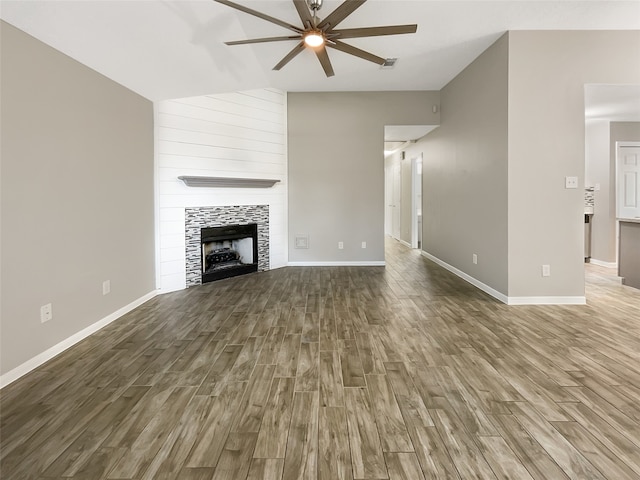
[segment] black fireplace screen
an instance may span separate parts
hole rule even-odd
[[[235,225],[219,227],[201,228],[202,258],[202,283],[258,271],[258,264],[257,223],[246,225]]]

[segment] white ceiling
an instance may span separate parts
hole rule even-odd
[[[640,122],[640,85],[585,85],[585,116],[587,119],[598,120],[636,122]]]
[[[437,125],[387,125],[384,129],[384,138],[385,142],[401,142],[417,140],[421,138],[436,128],[437,128]]]
[[[344,28],[395,24],[418,23],[418,33],[411,35],[356,39],[347,42],[383,57],[400,57],[393,70],[383,70],[377,65],[334,50],[329,53],[336,73],[336,77],[326,78],[315,56],[306,50],[278,73],[270,69],[294,46],[285,42],[239,46],[224,46],[223,41],[288,34],[283,28],[209,0],[0,0],[0,15],[2,19],[149,99],[157,100],[267,87],[290,91],[416,90],[439,90],[502,34],[508,30],[535,29],[640,29],[640,0],[628,1],[480,1],[370,0],[339,25]],[[290,0],[235,0],[242,4],[292,23],[300,20]],[[320,16],[327,16],[342,1],[326,0]]]

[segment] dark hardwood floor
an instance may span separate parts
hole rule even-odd
[[[587,266],[587,306],[505,306],[395,241],[388,242],[387,267],[293,267],[239,277],[156,297],[1,391],[1,479],[263,479],[276,480],[329,479],[538,479],[640,479],[640,292],[614,282],[606,269]]]

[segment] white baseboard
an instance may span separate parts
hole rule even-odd
[[[413,248],[410,243],[407,242],[401,239],[397,239],[400,243],[408,248],[412,249]]]
[[[422,249],[421,254],[454,274],[488,294],[504,303],[508,304],[508,297],[500,292],[474,278],[462,271],[452,266],[431,254],[423,250]]]
[[[186,284],[183,286],[173,286],[165,288],[159,288],[156,292],[157,295],[161,295],[170,293],[178,291],[184,290],[187,288]]]
[[[586,296],[544,296],[540,297],[532,296],[530,297],[508,297],[508,305],[586,305]]]
[[[266,271],[273,270],[274,270],[287,267],[289,263],[285,262],[278,262],[278,263],[274,265],[270,265],[268,270]]]
[[[127,305],[78,332],[6,373],[0,376],[0,389],[8,385],[64,351],[99,330],[156,296],[159,292],[155,290],[139,298]]]
[[[296,267],[301,266],[315,266],[319,267],[332,266],[385,266],[385,261],[333,261],[331,262],[289,262],[287,266],[292,266]]]
[[[608,268],[617,269],[617,266],[618,268],[617,262],[608,262],[592,258],[591,258],[589,262],[590,263],[595,265],[604,267]]]
[[[586,304],[586,296],[551,296],[543,297],[539,296],[523,297],[511,297],[507,296],[478,280],[425,251],[421,251],[421,254],[466,281],[495,298],[508,305],[581,305]]]

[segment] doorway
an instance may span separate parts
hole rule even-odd
[[[619,141],[615,143],[615,168],[616,228],[615,227],[616,239],[615,243],[616,249],[616,262],[618,265],[618,272],[620,272],[620,221],[617,219],[640,219],[640,142],[625,142]]]
[[[590,205],[592,214],[590,263],[607,268],[617,269],[618,226],[617,217],[621,215],[618,198],[625,184],[618,178],[618,145],[636,145],[640,140],[640,104],[637,100],[640,96],[640,85],[589,85],[585,86],[585,187],[592,191],[586,192],[585,206]],[[626,182],[633,180],[633,176],[628,174]]]
[[[616,197],[617,201],[616,216],[619,218],[640,218],[640,142],[616,142]]]
[[[422,248],[422,174],[423,160],[422,153],[416,144],[422,138],[437,127],[437,125],[401,125],[391,126],[387,125],[384,129],[384,193],[385,197],[384,208],[384,228],[385,236],[390,237],[413,249]]]
[[[422,244],[422,153],[409,157],[405,151],[399,151],[385,157],[385,234],[413,249],[421,248]]]

